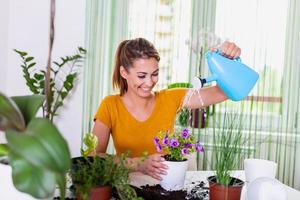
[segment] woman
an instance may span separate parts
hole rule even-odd
[[[160,154],[157,154],[153,140],[158,131],[173,130],[177,110],[181,107],[192,108],[199,108],[218,103],[227,99],[226,95],[216,86],[208,87],[200,89],[201,101],[198,94],[187,94],[187,89],[168,89],[155,92],[152,91],[158,80],[160,56],[154,46],[148,41],[142,38],[138,38],[121,42],[116,52],[113,79],[113,87],[120,89],[120,94],[107,96],[102,102],[94,118],[95,122],[93,132],[98,138],[99,142],[97,149],[97,153],[105,153],[108,143],[110,135],[111,134],[118,154],[130,151],[132,157],[127,160],[135,170],[149,175],[159,180],[161,179],[160,175],[165,173],[166,166],[162,163],[163,159]],[[237,58],[240,54],[240,48],[233,43],[226,42],[221,45],[220,49],[223,55],[230,58]],[[143,151],[148,151],[149,156],[141,163]]]

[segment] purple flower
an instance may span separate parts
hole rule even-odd
[[[203,147],[200,143],[200,141],[197,141],[196,145],[195,143],[195,148],[197,152],[204,152],[204,148]]]
[[[182,138],[187,139],[189,137],[189,133],[188,129],[183,129],[181,134]]]
[[[156,144],[156,148],[157,152],[161,153],[162,152],[162,148],[160,144],[158,144],[160,143]]]
[[[155,145],[159,144],[159,140],[156,136],[154,139],[154,141]]]
[[[184,143],[184,147],[187,148],[192,148],[194,146],[190,143]]]
[[[169,139],[167,135],[165,135],[162,141],[162,144],[166,146],[169,144]]]
[[[170,146],[174,148],[179,146],[179,143],[177,139],[176,138],[172,138],[174,139],[171,139],[170,144]]]
[[[181,150],[181,154],[184,156],[188,155],[189,153],[189,152],[188,148],[184,148]]]

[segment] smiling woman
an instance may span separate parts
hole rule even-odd
[[[227,99],[224,93],[216,86],[199,89],[204,102],[199,102],[197,93],[191,95],[189,103],[184,105],[187,88],[169,89],[161,90],[156,92],[152,91],[158,81],[159,65],[160,57],[155,47],[148,40],[141,38],[122,41],[116,51],[115,63],[113,77],[113,86],[119,90],[120,94],[107,96],[101,103],[99,108],[94,118],[95,122],[93,132],[99,139],[99,143],[97,147],[97,153],[105,153],[111,134],[118,155],[130,151],[132,157],[127,160],[129,165],[135,170],[145,173],[157,179],[161,179],[161,175],[166,173],[166,167],[162,162],[164,159],[161,154],[157,154],[153,140],[157,132],[169,130],[173,132],[174,123],[177,111],[182,107],[191,108],[198,108],[223,101]],[[220,47],[225,56],[236,57],[240,55],[240,50],[234,43],[226,42]],[[143,152],[149,152],[149,155],[144,161]]]

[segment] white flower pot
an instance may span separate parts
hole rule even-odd
[[[187,160],[185,161],[164,161],[164,164],[168,166],[167,173],[166,175],[162,175],[162,180],[160,183],[161,186],[166,190],[179,190],[183,189],[184,185],[185,177],[188,165],[188,161]]]
[[[277,168],[277,163],[276,163],[272,161],[261,159],[245,159],[244,162],[245,177],[246,183],[244,187],[243,186],[242,196],[245,196],[247,200],[248,199],[247,196],[249,192],[248,189],[249,185],[250,185],[258,179],[262,178],[266,178],[275,179]],[[253,184],[251,190],[253,191]],[[259,190],[255,191],[258,192],[258,191]],[[254,198],[249,198],[252,199]]]
[[[276,163],[272,161],[260,159],[245,159],[244,162],[244,166],[246,182],[249,183],[258,178],[263,177],[275,178],[277,169],[277,163]]]
[[[247,200],[287,200],[287,192],[283,184],[274,178],[265,177],[261,177],[252,181],[249,185],[247,189]]]

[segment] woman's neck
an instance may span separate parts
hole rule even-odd
[[[151,96],[143,98],[144,97],[140,97],[135,94],[128,92],[121,96],[121,97],[127,106],[134,107],[144,108],[148,108],[148,107],[153,105],[155,99],[155,95],[153,93]]]

